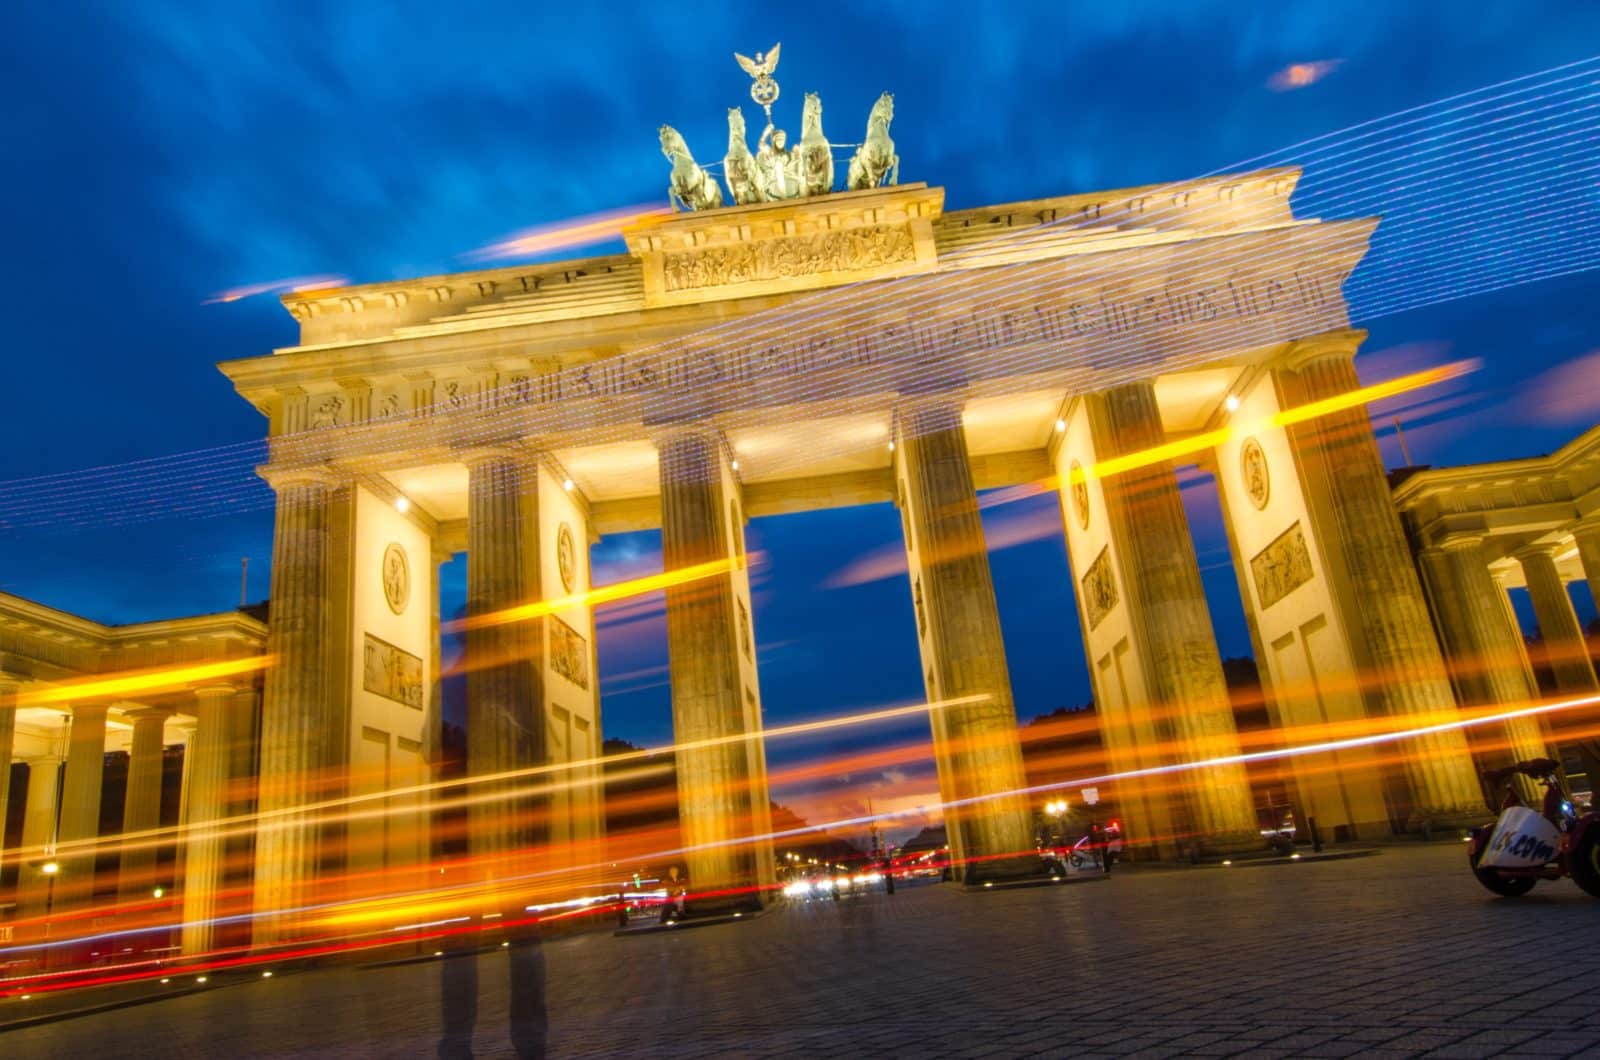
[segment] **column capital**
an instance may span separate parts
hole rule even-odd
[[[696,440],[705,442],[725,451],[731,460],[731,450],[721,429],[704,422],[686,422],[684,423],[660,423],[650,425],[648,436],[650,443],[659,451],[670,445],[688,440]]]
[[[1362,329],[1340,329],[1301,338],[1289,343],[1277,360],[1277,366],[1292,371],[1297,371],[1317,362],[1330,359],[1352,360],[1368,333]]]
[[[946,394],[923,397],[900,397],[895,400],[891,436],[909,435],[913,438],[923,433],[936,430],[957,428],[962,425],[963,402]]]
[[[61,706],[67,707],[74,722],[80,717],[91,718],[98,714],[102,718],[109,713],[111,704],[107,701],[86,700],[81,702],[76,702],[69,705],[63,703]]]
[[[1600,510],[1596,510],[1581,517],[1572,525],[1571,530],[1575,538],[1579,535],[1595,535],[1600,536]],[[0,681],[4,680],[3,676],[0,676]]]
[[[239,690],[239,686],[225,682],[214,682],[198,686],[193,689],[193,693],[197,699],[202,698],[216,698],[231,697]]]
[[[331,490],[339,487],[344,481],[332,469],[324,465],[278,467],[271,465],[257,466],[256,472],[276,493],[297,486],[318,486]]]
[[[138,705],[129,708],[125,708],[122,712],[125,718],[134,723],[158,720],[163,723],[174,714],[173,708],[159,705],[154,706]]]
[[[1485,538],[1484,534],[1468,531],[1451,531],[1441,536],[1432,547],[1442,552],[1464,552],[1479,548],[1483,545]]]
[[[24,756],[19,756],[19,760],[29,765],[30,769],[45,765],[59,766],[65,759],[65,753],[59,748],[53,751],[46,751]]]
[[[487,463],[499,461],[508,461],[522,465],[532,464],[537,460],[539,450],[531,444],[519,442],[508,442],[501,444],[466,446],[454,450],[454,457],[470,470],[475,467]]]
[[[1511,556],[1520,563],[1537,562],[1541,559],[1547,559],[1553,563],[1556,550],[1558,546],[1554,543],[1534,541],[1520,546],[1511,552]]]

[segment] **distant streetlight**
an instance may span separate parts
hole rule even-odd
[[[60,870],[60,863],[54,860],[50,860],[45,862],[40,866],[40,870],[43,874],[51,876],[56,875]]]

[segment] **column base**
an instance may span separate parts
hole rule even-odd
[[[1406,822],[1406,834],[1415,835],[1425,840],[1457,839],[1461,833],[1488,823],[1496,816],[1485,811],[1460,811],[1433,813],[1414,813]]]
[[[1197,836],[1189,842],[1181,845],[1193,852],[1190,860],[1226,857],[1263,851],[1269,848],[1266,838],[1258,833],[1239,832],[1215,835]]]
[[[965,887],[979,887],[989,883],[1007,883],[1048,878],[1049,872],[1043,858],[1036,854],[1024,854],[968,862],[961,867],[959,878]]]
[[[681,916],[675,918],[684,921],[707,918],[729,917],[736,913],[747,915],[763,911],[765,907],[764,897],[759,890],[754,892],[726,895],[716,895],[686,900]]]

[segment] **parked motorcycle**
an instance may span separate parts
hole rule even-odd
[[[1484,773],[1486,781],[1506,789],[1497,821],[1471,831],[1468,848],[1469,862],[1476,879],[1490,891],[1505,898],[1526,895],[1539,880],[1570,876],[1586,893],[1600,898],[1600,819],[1593,811],[1579,815],[1557,773],[1558,763],[1549,759],[1535,759]],[[1540,811],[1524,804],[1511,780],[1518,775],[1529,777],[1546,787]]]

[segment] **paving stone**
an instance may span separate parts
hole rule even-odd
[[[1130,870],[1099,886],[967,895],[936,885],[785,909],[746,923],[622,939],[596,933],[546,942],[551,1054],[576,1057],[951,1056],[1361,1056],[1600,1055],[1600,1017],[1590,999],[1600,968],[1600,947],[1569,947],[1556,962],[1526,948],[1528,938],[1582,938],[1593,932],[1596,903],[1573,888],[1548,887],[1536,902],[1495,901],[1462,870],[1455,847],[1392,848],[1379,857],[1239,872]],[[429,1056],[439,1035],[440,963],[330,970],[293,974],[0,1034],[0,1057],[98,1056],[185,1058]],[[505,959],[493,953],[481,959],[477,1056],[509,1056]],[[0,1002],[0,1020],[15,1019],[20,1002]]]

